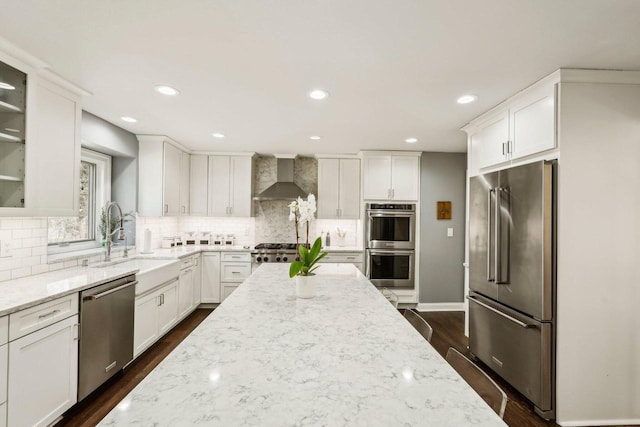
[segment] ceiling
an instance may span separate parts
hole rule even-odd
[[[624,69],[640,70],[640,0],[305,0],[134,0],[89,1],[85,0],[1,0],[0,36],[50,64],[55,71],[94,94],[84,100],[84,109],[136,134],[164,134],[197,151],[255,151],[261,153],[354,153],[361,149],[376,149],[463,152],[466,148],[461,126],[504,99],[560,67]],[[153,91],[155,85],[168,85],[179,89],[181,95],[169,98]],[[330,97],[321,102],[307,98],[308,91],[317,88],[328,90]],[[477,102],[461,106],[455,102],[460,95],[472,93],[478,96]],[[139,121],[133,125],[121,121],[120,116],[133,116]],[[211,137],[213,131],[227,135],[223,140]],[[407,137],[419,138],[415,145],[403,142]],[[309,140],[311,134],[323,137],[318,141]]]

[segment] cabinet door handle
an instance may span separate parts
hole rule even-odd
[[[158,302],[157,306],[161,306],[162,304],[162,295],[158,295],[157,300],[158,298]]]
[[[164,213],[167,214],[168,212],[168,204],[165,204],[164,207]]]
[[[507,142],[508,146],[508,153],[513,153],[513,141],[510,140]]]
[[[56,314],[61,311],[58,309],[56,309],[44,314],[38,316],[38,319],[41,319],[52,316]]]
[[[233,207],[229,207],[229,213],[232,214],[233,214]]]

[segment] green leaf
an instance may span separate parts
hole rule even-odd
[[[327,252],[324,252],[320,254],[313,262],[313,264],[317,263],[318,262],[327,255]]]
[[[322,245],[321,238],[317,238],[313,245],[311,249],[310,254],[311,261],[315,259],[318,255],[319,254],[322,247]]]
[[[299,261],[293,261],[290,266],[289,274],[291,279],[292,278],[295,277],[300,272],[302,265],[303,264]]]

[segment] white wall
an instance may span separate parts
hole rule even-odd
[[[561,153],[559,168],[557,315],[557,422],[563,425],[640,424],[640,269],[638,265],[640,261],[640,85],[631,85],[562,83],[561,88],[559,141]]]

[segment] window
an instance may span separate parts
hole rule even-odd
[[[75,217],[48,217],[48,235],[49,253],[54,253],[94,248],[101,246],[101,235],[99,231],[100,215],[103,205],[110,199],[111,157],[91,150],[83,149],[80,167],[79,215]]]

